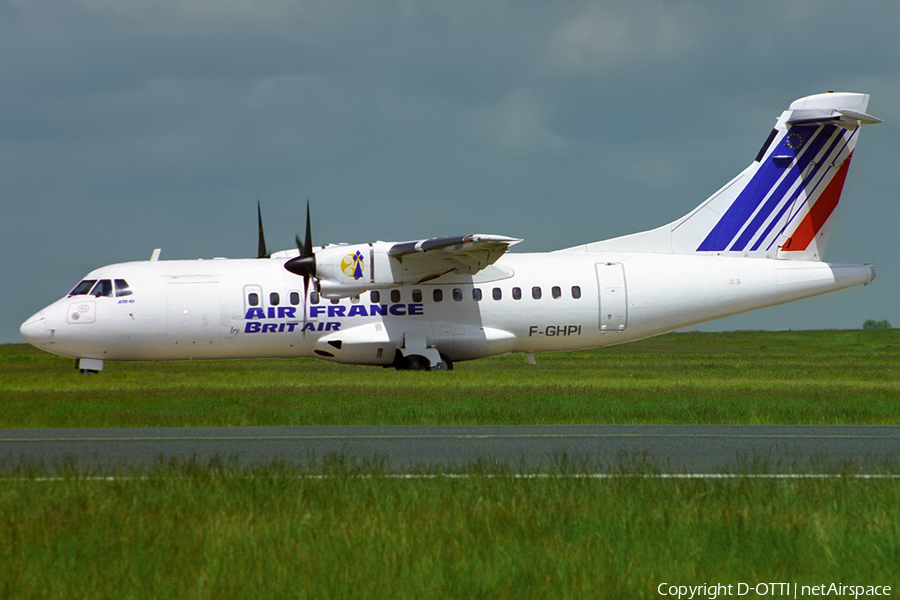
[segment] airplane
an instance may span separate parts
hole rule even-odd
[[[61,299],[35,314],[20,327],[23,338],[40,349],[76,360],[76,368],[87,374],[101,371],[106,361],[213,359],[272,357],[311,357],[337,363],[391,367],[409,370],[450,370],[455,362],[519,352],[533,365],[535,353],[588,349],[639,340],[717,319],[870,282],[875,278],[874,266],[824,263],[822,257],[861,125],[881,122],[867,113],[867,94],[830,92],[797,99],[782,113],[752,164],[684,217],[656,229],[545,253],[507,253],[520,239],[498,235],[478,234],[411,241],[313,246],[307,201],[306,238],[293,250],[267,253],[258,203],[259,247],[256,259],[159,260],[159,249],[149,261],[114,264],[92,271]]]

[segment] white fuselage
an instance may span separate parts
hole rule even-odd
[[[488,233],[407,241],[313,247],[308,204],[305,241],[296,250],[253,260],[151,261],[112,265],[92,272],[69,295],[36,314],[20,328],[29,343],[51,352],[79,359],[79,368],[87,372],[101,369],[104,360],[149,360],[257,357],[313,357],[344,363],[439,369],[452,367],[453,362],[513,352],[531,353],[582,349],[623,343],[729,316],[873,281],[875,273],[870,265],[837,265],[820,262],[862,124],[880,122],[867,113],[868,94],[830,92],[797,99],[783,112],[753,162],[690,213],[662,227],[550,253],[510,255],[509,248],[522,240]],[[267,256],[259,207],[259,257]]]
[[[63,298],[36,314],[21,327],[27,341],[52,353],[73,358],[117,361],[269,357],[309,357],[354,364],[391,365],[400,348],[433,348],[453,362],[513,352],[530,353],[584,349],[622,343],[737,314],[872,281],[875,272],[869,265],[833,265],[816,261],[798,261],[702,255],[565,251],[551,253],[503,255],[497,262],[474,275],[446,275],[422,284],[365,292],[357,297],[329,300],[312,292],[304,296],[303,279],[283,269],[287,258],[225,260],[153,261],[116,264],[95,270],[86,277],[91,280],[127,280],[131,294],[119,296],[76,295]]]

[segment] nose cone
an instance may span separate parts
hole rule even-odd
[[[314,255],[309,256],[298,256],[286,262],[284,268],[293,274],[306,277],[312,277],[316,275],[316,260]]]
[[[48,325],[44,312],[42,311],[33,316],[20,326],[20,332],[23,338],[29,343],[40,348],[44,348],[51,343],[54,332]]]

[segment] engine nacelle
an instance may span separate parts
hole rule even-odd
[[[367,290],[388,288],[417,283],[438,276],[455,269],[444,264],[438,264],[428,261],[405,260],[390,255],[388,251],[397,244],[390,242],[375,242],[366,244],[328,246],[315,253],[316,267],[316,277],[321,295],[327,298],[339,298],[357,295]]]
[[[368,290],[418,284],[452,272],[473,275],[495,262],[512,245],[518,243],[520,239],[496,235],[474,234],[463,236],[434,238],[405,242],[377,242],[365,244],[326,246],[317,251],[300,249],[301,254],[285,262],[285,269],[304,278],[305,285],[314,278],[322,295],[328,298],[352,297]]]

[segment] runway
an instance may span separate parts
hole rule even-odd
[[[218,458],[242,468],[277,462],[304,468],[337,458],[349,465],[373,465],[390,472],[463,471],[475,465],[502,466],[519,473],[568,468],[596,472],[642,472],[712,474],[760,472],[765,473],[900,473],[900,426],[752,426],[715,425],[671,426],[642,425],[552,425],[544,426],[399,426],[77,429],[0,429],[0,470],[8,473],[22,467],[43,465],[49,471],[67,468],[96,472],[147,468],[159,462],[196,460],[203,465]]]

